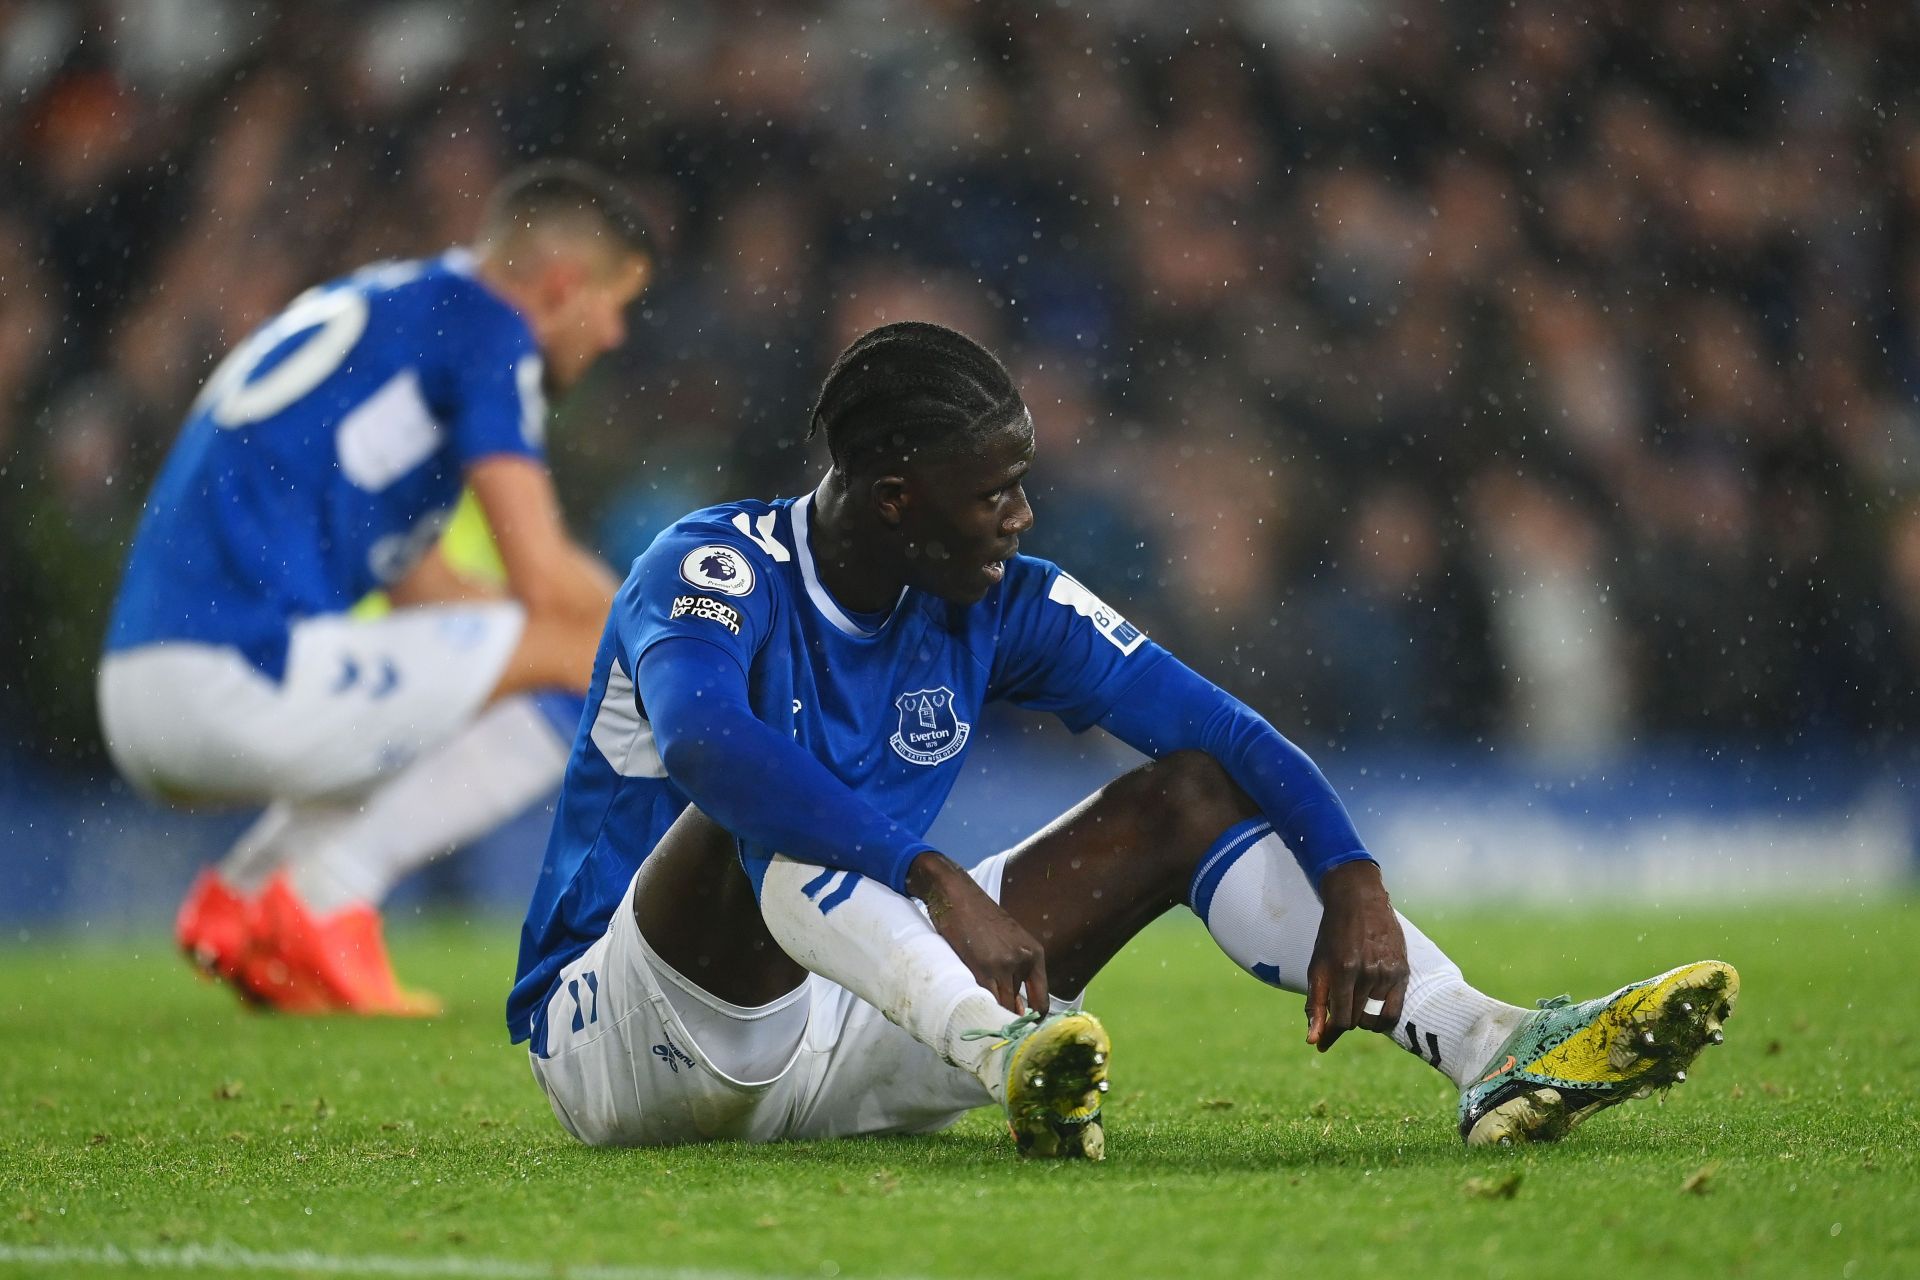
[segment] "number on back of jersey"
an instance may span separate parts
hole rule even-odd
[[[215,424],[228,429],[246,427],[277,414],[312,391],[341,365],[366,330],[369,312],[367,296],[352,288],[309,291],[230,354],[216,370],[195,407],[208,409]],[[261,371],[266,359],[293,338],[304,333],[300,340],[269,368]]]

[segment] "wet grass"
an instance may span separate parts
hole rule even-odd
[[[192,976],[159,941],[14,943],[0,951],[0,1273],[62,1275],[232,1269],[262,1256],[318,1274],[555,1275],[599,1265],[643,1275],[812,1276],[1565,1275],[1902,1276],[1920,1271],[1920,948],[1920,905],[1907,902],[1544,916],[1449,915],[1424,922],[1481,985],[1507,998],[1596,993],[1683,961],[1717,955],[1741,967],[1744,995],[1728,1036],[1668,1098],[1606,1113],[1560,1146],[1502,1153],[1462,1150],[1447,1082],[1378,1038],[1350,1038],[1325,1058],[1307,1050],[1299,1006],[1236,972],[1189,920],[1156,927],[1094,989],[1117,1046],[1105,1166],[1017,1163],[994,1116],[983,1113],[934,1138],[628,1152],[583,1150],[559,1131],[501,1023],[515,929],[500,922],[403,928],[395,940],[403,972],[449,997],[450,1013],[432,1024],[280,1020],[247,1014]]]

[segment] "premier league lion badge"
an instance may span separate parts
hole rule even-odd
[[[894,702],[900,713],[898,727],[889,744],[905,760],[916,765],[933,766],[952,758],[964,748],[970,734],[970,724],[958,719],[953,691],[945,687],[901,694]]]
[[[754,573],[745,556],[734,548],[720,544],[711,544],[695,548],[683,558],[680,568],[682,578],[695,586],[734,596],[747,595],[754,587]]]

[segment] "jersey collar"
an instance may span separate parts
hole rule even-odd
[[[803,583],[810,599],[818,612],[838,631],[855,638],[869,638],[878,634],[897,615],[909,588],[904,587],[886,621],[877,628],[865,628],[855,621],[831,595],[820,581],[810,546],[809,526],[812,494],[808,493],[794,501],[791,507],[793,535],[796,555]]]

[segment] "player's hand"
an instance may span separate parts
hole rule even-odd
[[[1390,1032],[1398,1023],[1409,975],[1404,934],[1387,894],[1377,863],[1358,860],[1333,868],[1320,881],[1323,917],[1308,970],[1308,1041],[1325,1053],[1345,1031],[1357,1027]],[[1363,1007],[1369,998],[1382,1001],[1382,1012],[1368,1017]]]
[[[983,890],[966,872],[942,854],[930,852],[919,855],[910,867],[906,885],[910,894],[924,903],[934,927],[973,974],[978,983],[992,993],[1001,1006],[1023,1015],[1030,1006],[1044,1014],[1049,1006],[1044,950],[1039,942]]]

